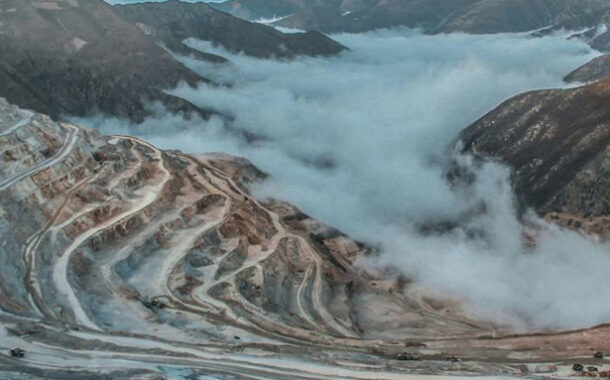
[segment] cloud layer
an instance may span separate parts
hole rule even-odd
[[[506,169],[495,165],[475,166],[465,157],[457,157],[450,148],[459,131],[505,99],[525,90],[562,86],[561,77],[596,55],[584,43],[555,36],[534,39],[523,35],[470,36],[466,35],[425,36],[407,29],[332,36],[352,50],[336,58],[305,58],[292,62],[258,60],[228,53],[205,42],[189,40],[190,46],[230,57],[233,65],[218,66],[186,58],[181,59],[195,71],[231,87],[181,87],[170,92],[197,104],[235,117],[233,127],[261,136],[260,142],[248,143],[239,134],[227,132],[220,121],[186,120],[163,114],[135,127],[113,119],[86,120],[108,133],[126,132],[142,136],[163,147],[192,152],[221,151],[247,157],[273,177],[255,190],[259,195],[289,200],[307,213],[359,239],[382,247],[380,259],[365,265],[392,265],[429,287],[462,297],[479,313],[537,327],[577,327],[610,321],[610,305],[601,301],[610,281],[602,269],[610,267],[610,258],[605,249],[574,233],[559,230],[530,217],[528,223],[540,230],[536,249],[523,244],[522,226],[517,220]],[[477,180],[470,186],[451,187],[444,178],[447,165],[455,159],[475,172]],[[433,233],[422,233],[422,226],[433,226],[445,221],[460,221],[460,227]],[[486,212],[476,212],[484,203]]]

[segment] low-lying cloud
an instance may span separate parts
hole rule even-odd
[[[452,35],[426,36],[407,29],[334,37],[352,50],[334,58],[303,58],[293,62],[262,60],[231,54],[206,42],[188,40],[191,47],[224,55],[232,61],[232,65],[216,65],[187,58],[181,60],[202,75],[232,86],[220,87],[178,88],[170,92],[199,105],[234,117],[233,127],[261,136],[262,140],[247,142],[241,134],[228,132],[219,119],[187,121],[169,114],[153,118],[138,126],[130,126],[116,119],[91,119],[82,122],[96,125],[107,133],[130,133],[143,137],[160,146],[191,152],[221,151],[247,157],[271,175],[271,179],[255,189],[257,194],[290,201],[309,214],[361,240],[380,246],[383,254],[369,265],[391,265],[431,288],[458,295],[484,314],[536,327],[578,327],[610,321],[610,304],[603,302],[610,280],[603,269],[610,267],[610,256],[604,248],[578,235],[545,224],[532,215],[527,220],[540,231],[536,248],[523,245],[523,228],[516,215],[507,169],[494,164],[472,165],[467,157],[457,157],[451,147],[459,131],[507,98],[527,90],[562,86],[561,77],[596,55],[586,44],[559,36],[531,38],[525,35],[500,35],[486,36]],[[456,159],[473,169],[477,179],[471,187],[451,187],[445,179],[447,165]],[[421,227],[446,221],[461,221],[461,226],[442,233],[421,233]],[[481,203],[486,205],[486,212],[472,215]]]

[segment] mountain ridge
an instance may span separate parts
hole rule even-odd
[[[610,33],[606,30],[602,33],[595,35],[596,28],[610,22],[610,5],[602,0],[463,0],[456,1],[446,0],[400,0],[336,1],[324,2],[313,0],[230,0],[224,3],[212,4],[215,8],[249,20],[276,17],[275,25],[305,30],[318,30],[328,33],[348,32],[353,33],[370,31],[376,29],[403,26],[422,29],[424,33],[432,34],[461,32],[479,34],[521,32],[528,32],[547,28],[549,32],[560,29],[573,30],[590,30],[583,35],[595,49],[610,51]]]
[[[0,94],[17,104],[44,112],[57,119],[62,115],[85,116],[96,111],[140,122],[151,114],[150,103],[161,102],[170,112],[195,113],[207,120],[215,111],[195,106],[183,99],[164,93],[182,82],[192,85],[212,82],[187,68],[158,43],[167,43],[170,50],[219,63],[227,62],[224,58],[196,51],[182,44],[182,40],[163,29],[163,21],[174,25],[187,16],[191,21],[189,32],[194,33],[208,24],[216,33],[192,34],[192,37],[209,37],[216,43],[227,42],[229,49],[241,50],[259,57],[295,58],[298,54],[336,54],[345,49],[341,45],[318,33],[295,35],[284,34],[265,26],[240,20],[202,5],[182,3],[175,1],[160,5],[136,5],[131,8],[117,8],[99,0],[23,0],[18,2],[0,1],[0,48],[4,52],[0,58]],[[136,19],[140,16],[152,24],[149,11],[153,11],[159,40],[143,24],[126,18],[127,13]],[[230,27],[236,29],[231,40],[221,40],[224,34],[218,32]],[[251,46],[260,37],[263,41]]]
[[[582,229],[603,238],[607,237],[610,231],[608,220],[610,213],[610,184],[606,182],[610,175],[610,116],[606,106],[610,98],[610,78],[599,82],[570,89],[534,91],[518,95],[504,102],[461,133],[460,139],[464,144],[464,150],[484,159],[490,157],[508,164],[513,170],[513,180],[516,192],[523,207],[532,207],[541,215],[550,220],[574,229]]]
[[[128,19],[136,23],[164,45],[178,53],[193,53],[182,41],[188,38],[195,38],[212,42],[221,46],[233,53],[242,53],[259,58],[275,58],[294,59],[297,55],[320,56],[336,55],[346,48],[318,32],[286,34],[266,25],[250,23],[215,10],[205,3],[187,3],[175,0],[158,3],[136,3],[128,5],[116,5],[116,9]]]

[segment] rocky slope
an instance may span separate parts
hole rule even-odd
[[[139,3],[117,7],[118,11],[128,19],[132,21],[145,32],[172,50],[184,54],[191,54],[198,51],[190,49],[181,42],[187,38],[195,38],[212,42],[225,48],[234,53],[242,53],[261,58],[293,58],[298,55],[333,55],[345,50],[343,46],[322,34],[318,32],[287,34],[280,32],[273,28],[259,24],[250,23],[216,10],[203,3],[186,3],[175,0],[161,3]]]
[[[366,379],[422,378],[416,373],[491,374],[547,373],[556,376],[571,374],[572,357],[587,362],[593,344],[599,350],[610,350],[607,326],[594,330],[595,340],[588,331],[510,337],[508,329],[463,315],[458,301],[435,297],[407,280],[384,272],[373,273],[354,264],[369,254],[367,247],[308,217],[289,204],[254,199],[244,186],[265,176],[243,159],[220,155],[191,156],[174,151],[162,151],[143,141],[129,136],[100,136],[97,132],[72,125],[53,122],[49,117],[18,109],[0,99],[0,378],[61,379],[164,379],[211,374],[241,378]],[[25,357],[11,356],[10,348],[25,349]]]
[[[179,53],[195,53],[181,44],[182,38],[193,37],[210,39],[231,49],[262,57],[274,56],[288,58],[301,54],[334,54],[344,49],[341,45],[317,33],[287,35],[264,26],[243,21],[214,10],[206,6],[173,2],[155,6],[134,6],[120,11],[101,0],[22,0],[0,2],[0,94],[14,103],[46,113],[55,118],[63,114],[82,116],[94,110],[139,121],[149,114],[148,104],[152,101],[161,101],[172,111],[197,112],[206,119],[211,112],[164,93],[164,89],[173,88],[181,81],[192,85],[207,80],[186,68],[158,43],[164,43]],[[197,57],[219,61],[223,58],[196,52]]]
[[[565,78],[565,82],[580,82],[584,83],[597,81],[606,78],[610,73],[610,54],[604,54],[594,59],[570,73]]]
[[[183,81],[193,84],[204,79],[187,69],[134,26],[117,15],[111,6],[100,0],[61,0],[57,1],[24,0],[22,1],[0,1],[0,94],[15,103],[47,113],[56,118],[61,114],[83,115],[95,109],[140,121],[146,114],[144,100],[170,100],[159,89],[172,87]],[[177,108],[196,109],[182,100],[174,98],[167,104],[175,104]],[[199,110],[205,116],[205,111]]]
[[[520,95],[507,101],[465,130],[461,136],[465,150],[483,157],[491,157],[507,163],[514,169],[514,183],[522,205],[534,207],[541,215],[576,229],[581,229],[606,237],[610,231],[610,116],[607,105],[610,100],[610,78],[593,84],[572,89],[537,91]]]

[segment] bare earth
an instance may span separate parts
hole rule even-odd
[[[144,141],[128,136],[103,136],[81,127],[56,123],[44,116],[23,111],[0,101],[0,379],[196,379],[200,375],[245,379],[434,379],[474,376],[532,376],[564,378],[574,375],[572,365],[576,362],[610,369],[605,359],[593,359],[593,350],[610,351],[610,325],[579,331],[518,335],[510,328],[462,314],[458,302],[440,298],[404,280],[391,280],[380,273],[367,273],[353,263],[370,253],[367,247],[308,217],[287,203],[258,201],[247,192],[246,184],[263,179],[265,175],[243,159],[222,155],[193,156],[171,151],[162,151]],[[10,348],[24,348],[25,358],[12,358]]]

